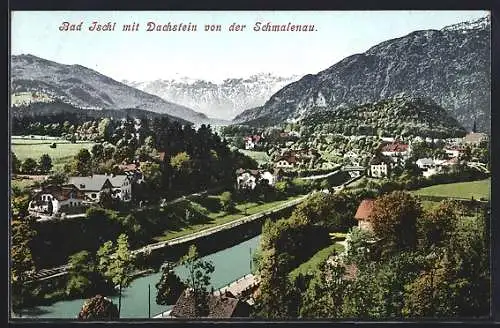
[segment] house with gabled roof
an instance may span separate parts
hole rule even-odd
[[[364,199],[359,205],[354,218],[358,221],[358,228],[370,231],[373,231],[373,227],[371,221],[371,216],[373,209],[374,201],[376,200],[372,199]]]
[[[55,185],[51,185],[43,187],[37,192],[29,203],[28,208],[29,213],[36,216],[41,214],[46,215],[52,215],[64,212],[66,209],[80,207],[84,201],[85,195],[74,185],[70,184],[65,186]]]
[[[85,195],[85,199],[88,201],[97,203],[100,201],[102,193],[112,193],[113,186],[109,179],[108,175],[91,175],[93,176],[73,177],[69,177],[69,183],[75,185],[78,190],[82,191]]]
[[[124,202],[128,202],[132,200],[132,181],[130,175],[106,175],[111,183],[112,187],[112,198],[120,200]]]
[[[279,177],[279,171],[280,170],[276,169],[272,172],[268,170],[245,169],[241,168],[236,171],[237,189],[246,189],[253,190],[260,183],[264,181],[270,186],[274,186]]]
[[[208,311],[201,317],[208,318],[236,318],[240,317],[242,318],[249,317],[250,313],[250,307],[247,303],[236,298],[228,294],[215,295],[211,293],[208,297]],[[187,289],[181,294],[169,315],[174,318],[181,318],[186,319],[193,318],[197,318],[195,306],[194,293]]]
[[[391,163],[390,159],[384,156],[380,155],[376,156],[374,156],[370,161],[369,175],[372,177],[379,178],[383,178],[388,176],[389,174],[390,167]]]

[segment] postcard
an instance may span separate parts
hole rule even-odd
[[[491,23],[489,11],[399,11],[12,11],[11,19],[10,96],[10,238],[10,316],[13,321],[63,319],[80,321],[183,320],[351,320],[488,319],[490,315],[490,250]]]

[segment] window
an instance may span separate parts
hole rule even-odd
[[[95,198],[98,196],[94,193],[92,193],[91,196],[91,198]]]

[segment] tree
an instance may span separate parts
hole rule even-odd
[[[77,174],[81,176],[88,176],[92,174],[92,158],[90,153],[88,150],[84,148],[79,151],[75,156],[75,166],[76,174]]]
[[[260,289],[260,293],[256,301],[256,308],[258,317],[269,319],[285,319],[297,316],[297,306],[295,294],[288,277],[290,270],[290,255],[287,253],[279,253],[273,248],[262,250],[259,265],[259,274],[261,278]]]
[[[156,285],[157,290],[156,303],[162,305],[174,304],[180,296],[182,292],[186,287],[181,280],[173,270],[173,266],[168,263],[162,267],[162,274],[160,280]]]
[[[27,158],[22,164],[21,167],[21,171],[26,174],[33,174],[36,172],[37,166],[38,166],[36,161],[35,160],[31,158]]]
[[[27,299],[29,299],[32,295],[31,287],[26,284],[29,279],[29,274],[34,272],[36,268],[33,259],[31,247],[31,243],[37,234],[35,228],[34,230],[35,219],[28,216],[23,218],[21,218],[14,216],[11,222],[11,245],[10,249],[11,255],[11,263],[10,268],[11,272],[12,302],[12,306],[14,311],[21,307]]]
[[[19,160],[15,154],[16,153],[11,152],[11,161],[12,173],[19,173],[21,168],[21,161]]]
[[[70,296],[82,296],[88,291],[89,287],[92,287],[95,282],[94,276],[95,268],[95,264],[88,251],[81,251],[70,256],[68,262],[69,268],[68,273],[69,277],[66,289],[66,294]]]
[[[122,289],[128,287],[128,286],[132,280],[131,278],[131,274],[134,269],[134,259],[129,247],[128,238],[126,234],[120,234],[117,240],[116,245],[117,243],[116,250],[110,258],[109,265],[106,272],[106,276],[110,277],[114,285],[119,285],[119,297],[118,312],[121,313],[121,299]]]
[[[46,185],[44,186],[51,185],[62,185],[68,182],[68,177],[65,173],[61,172],[55,172],[55,173],[48,176],[46,180],[42,182],[42,185]]]
[[[444,246],[452,232],[453,228],[453,223],[457,221],[457,208],[451,201],[442,201],[437,208],[425,211],[423,216],[418,222],[419,231],[421,235],[421,244],[425,247],[437,247]]]
[[[87,300],[82,307],[82,308],[78,315],[78,320],[90,320],[94,321],[101,320],[107,320],[107,321],[119,319],[119,311],[116,306],[111,300],[101,295],[97,295],[92,298]]]
[[[221,206],[224,211],[229,212],[234,211],[235,207],[233,199],[231,192],[227,191],[221,194],[220,200]]]
[[[101,120],[98,125],[98,130],[99,138],[106,140],[107,140],[110,138],[111,132],[111,128],[112,128],[111,124],[111,120],[109,118],[105,118]]]
[[[109,240],[109,241],[105,242],[98,250],[96,254],[97,256],[97,268],[101,275],[109,279],[108,270],[109,267],[111,262],[111,257],[114,251],[114,248],[113,241]]]
[[[184,284],[188,287],[193,294],[195,303],[195,316],[200,317],[207,316],[209,310],[208,306],[209,296],[208,288],[210,284],[211,275],[215,269],[211,261],[201,260],[197,251],[196,246],[191,245],[187,254],[182,257],[179,264],[186,266],[188,273],[187,278],[184,280]]]
[[[343,313],[342,308],[343,306],[344,296],[348,283],[344,278],[345,273],[345,269],[341,264],[325,262],[321,264],[317,276],[311,282],[308,287],[304,296],[303,305],[300,312],[301,317],[312,318],[329,318],[333,319],[342,317]]]
[[[51,157],[47,154],[43,154],[40,158],[39,163],[39,169],[42,173],[46,173],[49,172],[52,168],[52,161]]]
[[[190,172],[191,164],[191,159],[190,155],[186,152],[181,152],[173,156],[170,160],[170,166],[177,170],[177,171],[185,173],[189,173]]]
[[[97,143],[93,145],[91,149],[92,156],[94,161],[100,162],[104,160],[104,147],[101,143]]]
[[[370,241],[375,240],[372,232],[368,230],[362,229],[357,228],[359,227],[354,227],[351,231],[347,239],[348,243],[347,252],[347,258],[348,262],[356,264],[357,266],[361,266],[369,261],[369,249]]]
[[[162,185],[162,172],[159,164],[155,163],[146,163],[142,165],[141,164],[141,168],[144,179],[144,186],[140,186],[143,188],[142,193],[138,193],[141,195],[141,198],[153,200],[157,199],[163,195],[161,195]]]
[[[416,223],[422,212],[421,206],[415,197],[408,193],[400,191],[394,191],[394,192],[384,195],[375,200],[371,216],[371,220],[375,234],[380,238],[384,240],[384,244],[389,248],[385,250],[413,249],[416,245]]]

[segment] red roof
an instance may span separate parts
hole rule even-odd
[[[355,215],[355,219],[358,220],[368,220],[372,212],[373,208],[374,200],[372,199],[364,199],[360,204]]]
[[[63,201],[67,200],[71,198],[80,199],[84,199],[84,194],[75,186],[71,184],[62,186],[54,185],[50,185],[42,188],[42,190],[34,197],[37,198],[43,194],[50,194],[59,201]]]
[[[407,144],[395,143],[391,143],[393,144],[388,144],[382,147],[382,152],[403,152],[407,151],[408,147],[408,145]]]
[[[138,165],[134,163],[129,163],[131,164],[122,164],[118,165],[118,168],[123,171],[125,172],[130,171],[134,171],[138,169]]]

